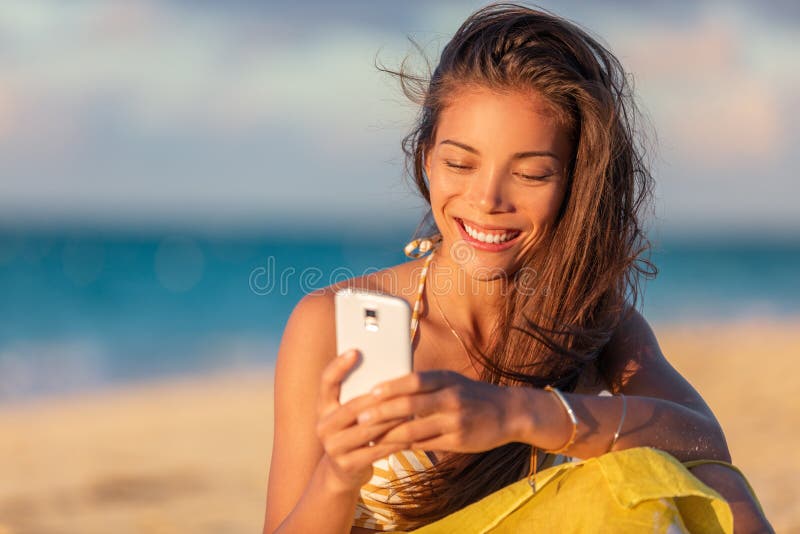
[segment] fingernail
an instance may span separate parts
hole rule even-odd
[[[358,415],[357,419],[358,423],[363,423],[367,422],[373,418],[369,412],[363,412]]]

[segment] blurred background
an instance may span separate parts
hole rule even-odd
[[[412,65],[425,65],[406,37],[422,44],[432,62],[462,21],[485,1],[330,2],[26,1],[0,3],[0,457],[0,532],[141,532],[250,532],[261,527],[271,439],[271,369],[288,313],[306,291],[405,260],[402,250],[425,212],[423,203],[404,176],[401,141],[418,111],[374,61],[395,69],[407,55]],[[794,510],[800,461],[793,459],[800,413],[796,386],[800,305],[800,182],[796,179],[800,76],[796,64],[800,9],[796,2],[581,2],[570,0],[538,4],[578,23],[603,40],[633,76],[640,106],[651,124],[657,201],[649,225],[659,277],[647,284],[642,308],[669,359],[698,388],[724,425],[734,460],[750,478],[775,528],[800,533],[800,515]]]

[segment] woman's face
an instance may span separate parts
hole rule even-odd
[[[433,146],[426,156],[425,167],[430,183],[430,197],[433,215],[443,237],[443,248],[476,279],[492,279],[513,274],[523,264],[523,260],[552,228],[566,191],[566,168],[571,156],[570,132],[558,124],[543,98],[537,94],[510,93],[502,94],[486,89],[471,89],[460,92],[440,114]]]

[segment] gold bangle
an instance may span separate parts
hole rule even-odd
[[[619,395],[622,399],[622,406],[621,417],[616,431],[614,435],[610,446],[607,452],[611,452],[619,437],[622,429],[626,414],[627,404],[626,398],[624,394],[620,393]]]
[[[548,385],[546,385],[543,389],[553,393],[563,405],[572,423],[573,427],[569,440],[560,448],[556,450],[549,450],[548,453],[557,454],[564,452],[574,444],[577,434],[578,424],[578,420],[572,408],[559,390]]]
[[[559,449],[554,451],[544,451],[548,453],[555,454],[563,452],[569,448],[575,441],[577,434],[578,420],[573,410],[561,393],[557,389],[553,388],[549,385],[545,385],[544,389],[553,393],[563,405],[573,425],[572,433],[567,443]],[[527,480],[534,494],[536,493],[536,487],[534,478],[538,469],[538,448],[534,444],[531,450],[529,470]]]

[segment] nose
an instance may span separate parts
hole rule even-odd
[[[501,169],[495,170],[487,169],[486,171],[477,175],[471,183],[468,193],[468,200],[475,209],[487,213],[492,213],[513,211],[510,196],[507,190],[507,181]]]

